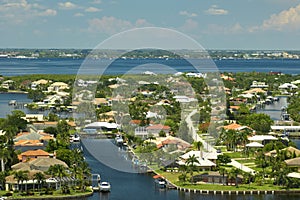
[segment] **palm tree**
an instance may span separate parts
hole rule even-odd
[[[200,141],[195,141],[193,144],[194,148],[196,148],[199,152],[200,150],[200,154],[199,157],[202,158],[203,157],[202,152],[203,143]]]
[[[225,181],[224,183],[225,179],[225,175],[227,172],[227,170],[226,169],[222,167],[222,168],[219,169],[219,172],[222,176],[222,184],[225,185]]]
[[[60,181],[60,189],[61,187],[62,178],[68,175],[66,171],[66,168],[62,165],[56,164],[49,167],[51,168],[48,169],[48,173],[52,175],[52,177],[59,177]]]
[[[188,159],[187,157],[186,164],[188,166],[190,173],[191,177],[191,181],[193,184],[193,172],[195,168],[195,163],[196,163],[200,164],[198,158],[193,154],[191,157],[190,155]]]
[[[45,177],[43,173],[41,172],[37,172],[39,173],[34,174],[34,179],[37,180],[38,186],[38,191],[40,188],[42,187],[40,187],[43,182],[45,179]]]
[[[14,174],[14,179],[16,179],[18,184],[18,189],[20,192],[20,183],[22,184],[24,180],[28,180],[28,171],[15,171]],[[22,188],[21,189],[22,191]]]

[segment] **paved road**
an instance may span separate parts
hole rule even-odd
[[[189,130],[191,130],[192,133],[192,137],[194,141],[198,141],[202,142],[204,150],[206,150],[208,152],[216,152],[216,149],[207,142],[200,137],[197,133],[197,131],[194,126],[191,118],[194,114],[198,112],[198,111],[199,110],[195,109],[186,117],[185,121],[186,120]]]
[[[194,141],[198,141],[202,142],[204,150],[208,152],[216,152],[216,149],[203,139],[197,134],[197,131],[193,125],[193,123],[191,117],[198,111],[195,109],[187,116],[185,120],[186,120],[189,130],[191,130],[192,134],[192,137]],[[231,159],[231,163],[228,164],[233,166],[243,171],[248,173],[255,174],[255,170],[252,169],[240,163],[233,159]]]

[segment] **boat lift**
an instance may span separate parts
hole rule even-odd
[[[100,184],[101,178],[100,174],[92,174],[91,177],[92,187],[93,191],[99,191],[100,189]],[[93,184],[96,180],[96,185],[94,186]]]

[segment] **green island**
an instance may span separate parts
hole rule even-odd
[[[300,152],[287,136],[286,130],[293,126],[292,136],[299,137],[300,111],[298,87],[300,75],[289,75],[278,72],[262,73],[254,72],[222,73],[214,80],[215,74],[184,73],[177,75],[159,75],[148,72],[140,76],[128,75],[120,77],[116,75],[105,75],[98,80],[96,76],[54,75],[30,75],[11,77],[0,77],[0,92],[25,92],[33,102],[24,104],[10,102],[16,109],[5,118],[0,119],[0,157],[1,161],[0,184],[1,188],[0,195],[12,198],[32,198],[65,197],[91,194],[91,173],[88,165],[84,160],[82,150],[69,148],[77,136],[89,136],[87,129],[97,136],[106,135],[121,137],[136,156],[136,164],[156,173],[158,178],[182,188],[202,190],[243,191],[299,191],[300,183]],[[280,100],[284,97],[288,103],[282,110],[283,120],[273,121],[268,114],[256,112],[261,108]],[[24,107],[36,111],[52,110],[47,117],[26,114],[18,109]],[[59,112],[79,113],[89,117],[89,121],[84,118],[60,117]],[[214,96],[210,92],[220,87],[222,91]],[[116,124],[122,124],[122,128],[111,126]],[[97,122],[102,125],[99,129]]]

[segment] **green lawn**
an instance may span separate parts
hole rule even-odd
[[[180,187],[183,187],[188,189],[207,190],[229,191],[233,191],[258,190],[262,191],[269,190],[269,191],[276,190],[284,190],[286,189],[280,186],[274,186],[273,184],[269,183],[266,181],[264,185],[259,185],[255,183],[247,184],[240,184],[238,187],[234,186],[227,185],[213,184],[206,184],[202,183],[198,184],[192,184],[188,182],[179,182],[178,177],[180,173],[157,171],[160,174],[171,182],[175,184]],[[189,173],[188,176],[189,178]]]
[[[232,158],[245,158],[245,155],[241,152],[224,152],[224,154],[226,154]]]
[[[80,192],[71,190],[71,193],[69,194],[63,195],[60,190],[56,191],[55,192],[54,190],[52,195],[40,195],[40,192],[35,192],[34,195],[30,196],[23,196],[22,194],[18,192],[14,192],[12,197],[8,197],[11,199],[16,199],[22,198],[26,199],[39,198],[43,199],[44,198],[50,198],[67,197],[83,195],[91,194],[92,192],[92,190],[90,189],[86,189],[88,190],[84,192]],[[0,191],[0,196],[2,196],[9,192],[6,191]]]

